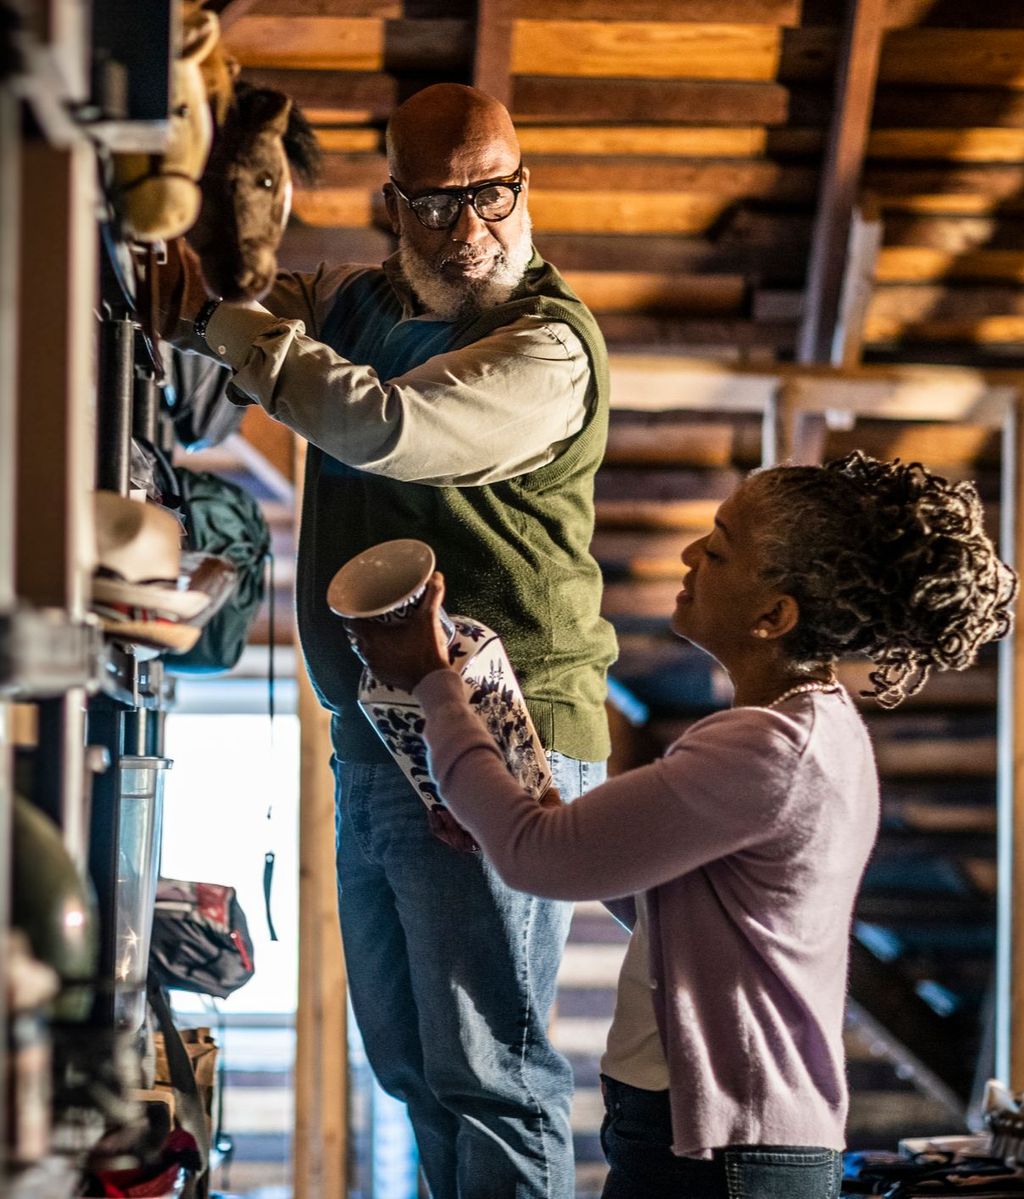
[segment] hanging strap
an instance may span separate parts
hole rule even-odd
[[[275,637],[275,609],[274,558],[272,548],[267,553],[269,638],[268,651],[268,697],[269,737],[272,754],[274,749],[274,724],[276,711],[275,698],[275,664],[274,659]],[[265,852],[263,875],[263,889],[266,918],[270,939],[273,943],[279,940],[273,921],[271,906],[272,885],[276,856],[274,849],[269,849]],[[269,828],[273,812],[273,792],[271,788],[271,797],[268,803],[266,818]]]
[[[191,1060],[182,1037],[174,1022],[164,989],[150,979],[148,987],[148,997],[164,1039],[165,1050],[175,1103],[176,1120],[181,1127],[192,1136],[196,1143],[200,1158],[200,1177],[208,1169],[210,1158],[210,1131]]]

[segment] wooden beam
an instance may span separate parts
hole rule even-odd
[[[928,25],[949,28],[987,27],[992,28],[1021,28],[1020,9],[1013,3],[966,4],[961,0],[888,0],[885,19],[887,28]]]
[[[595,500],[596,523],[602,528],[611,528],[669,530],[705,530],[711,528],[720,500],[673,500],[639,498],[633,499]],[[669,604],[658,609],[663,614],[670,613],[673,607]]]
[[[660,312],[676,314],[733,314],[739,311],[745,299],[746,285],[742,277],[725,275],[699,276],[668,275],[649,272],[569,271],[564,273],[570,286],[594,312]]]
[[[920,246],[955,254],[976,250],[1019,249],[1024,245],[1024,221],[1011,216],[1003,217],[998,213],[988,216],[951,216],[905,213],[890,210],[885,219],[884,244],[902,247]]]
[[[980,29],[919,28],[892,30],[885,39],[879,70],[880,79],[887,83],[931,84],[949,86],[1024,89],[1024,28]]]
[[[514,78],[512,112],[520,125],[526,122],[608,121],[625,124],[649,122],[654,112],[663,122],[782,125],[795,116],[793,91],[774,81],[760,83],[670,78],[591,78],[571,76],[559,68],[556,77],[521,75]],[[827,100],[817,93],[801,102],[799,118],[804,123],[824,124],[827,119]]]
[[[373,194],[364,188],[338,188],[323,186],[314,188],[296,188],[293,197],[293,210],[297,219],[310,226],[366,228],[370,226],[374,218]]]
[[[459,72],[466,68],[471,53],[472,43],[469,22],[451,19],[386,21],[378,18],[245,16],[232,26],[225,40],[225,48],[247,67],[366,72],[391,71]]]
[[[604,125],[548,125],[520,128],[519,138],[524,154],[645,155],[660,157],[751,157],[763,155],[767,147],[768,135],[765,128],[758,126],[724,126]]]
[[[1024,165],[995,163],[991,165],[954,165],[950,167],[891,167],[871,162],[865,172],[865,184],[887,206],[917,197],[946,197],[950,202],[945,211],[976,212],[969,202],[974,196],[989,201],[988,212],[999,206],[1002,211],[1022,212],[1022,193],[1024,189]],[[959,210],[955,205],[967,201],[969,205]]]
[[[872,283],[883,232],[881,217],[876,203],[863,203],[853,211],[849,235],[846,262],[831,358],[837,366],[851,367],[859,363],[866,334],[864,326],[872,291]]]
[[[617,419],[611,424],[603,466],[675,465],[708,469],[729,467],[735,446],[734,426],[728,422],[711,423],[660,419],[658,414],[639,414],[628,420]]]
[[[611,378],[611,400],[613,407],[644,411],[694,410],[718,413],[735,412],[762,414],[773,406],[778,386],[778,377],[775,373],[736,371],[717,363],[691,358],[674,358],[660,355],[614,354],[610,356]]]
[[[285,92],[301,106],[309,120],[316,124],[353,124],[373,122],[383,124],[397,105],[426,84],[439,81],[443,76],[426,69],[423,74],[405,73],[400,77],[376,71],[333,71],[291,68],[245,66],[241,77],[256,86]]]
[[[386,157],[381,153],[370,154],[354,153],[329,153],[324,156],[321,175],[321,182],[324,189],[337,188],[353,190],[364,188],[377,192],[388,179]]]
[[[909,323],[923,322],[934,319],[979,318],[1003,315],[1024,316],[1024,290],[1014,285],[950,286],[942,284],[889,284],[875,287],[869,309],[869,317],[884,320],[900,320]]]
[[[477,0],[477,14],[474,44],[473,67],[473,85],[497,99],[507,107],[511,105],[512,91],[511,67],[512,47],[512,30],[515,6],[512,0]]]
[[[318,126],[315,131],[322,152],[326,154],[333,153],[380,155],[384,153],[384,134],[382,129],[375,127],[357,127],[347,126],[339,128]]]
[[[233,11],[235,4],[245,5],[245,10],[261,17],[323,17],[326,12],[343,10],[346,17],[377,17],[394,20],[403,17],[415,17],[417,13],[410,11],[416,4],[399,0],[344,0],[344,5],[328,4],[323,0],[237,0],[205,0],[205,7],[210,8],[221,6]],[[460,6],[457,1],[446,5],[446,17],[463,16],[450,10]]]
[[[535,239],[541,252],[562,271],[583,270],[630,270],[639,262],[656,273],[698,275],[732,274],[758,277],[773,286],[803,286],[807,240],[787,241],[785,226],[780,226],[777,243],[721,235],[713,241],[708,238],[613,232],[606,234],[563,234],[538,231]],[[363,257],[341,261],[370,261]]]
[[[876,129],[871,133],[868,143],[868,156],[874,158],[943,160],[962,162],[989,163],[993,162],[1024,163],[1024,129],[995,127],[899,128]]]
[[[1024,894],[1024,636],[1022,632],[1022,604],[1019,598],[1016,607],[1016,628],[1011,638],[1000,646],[998,727],[999,753],[997,789],[999,883],[997,901],[997,936],[995,970],[995,1076],[1016,1091],[1024,1088],[1024,962],[1024,922],[1021,918],[1021,898]],[[1024,464],[1024,392],[1018,398],[1005,441],[1001,496],[1004,509],[1002,552],[1019,571],[1024,561],[1024,489],[1021,485],[1021,471]]]
[[[677,22],[550,20],[517,20],[513,32],[512,71],[517,74],[658,78],[674,78],[769,81],[776,77],[781,46],[780,30],[772,25],[696,24]]]
[[[628,351],[671,352],[699,357],[714,357],[720,361],[739,362],[763,361],[771,363],[784,356],[790,358],[798,330],[795,322],[763,322],[740,317],[684,317],[653,313],[600,313],[598,321],[609,347]]]
[[[299,898],[299,988],[296,1027],[294,1188],[295,1199],[318,1199],[347,1193],[348,1121],[347,985],[338,918],[338,900],[334,843],[334,785],[329,764],[331,753],[329,713],[319,705],[304,670],[299,673],[300,767]],[[306,445],[297,439],[295,474],[301,477]]]
[[[281,269],[301,271],[315,270],[320,263],[379,264],[394,251],[395,240],[390,232],[372,228],[319,228],[301,224],[296,221],[290,225],[283,238],[278,257]]]
[[[849,0],[840,69],[837,75],[835,111],[829,137],[809,262],[804,315],[797,348],[797,359],[803,362],[832,361],[848,252],[850,229],[859,186],[869,128],[880,53],[884,0]]]
[[[733,23],[798,26],[801,20],[802,0],[630,0],[628,6],[617,0],[517,0],[516,15],[521,19],[539,19],[609,21],[620,20],[626,12],[631,20],[648,22]]]
[[[1024,123],[1024,93],[999,87],[983,88],[944,86],[939,85],[906,87],[883,84],[877,90],[874,118],[874,128],[985,127],[1002,127],[1015,128]],[[981,10],[990,13],[995,11],[991,5]]]
[[[644,411],[765,412],[773,408],[780,385],[792,380],[800,385],[794,391],[799,403],[810,411],[843,410],[890,419],[974,422],[1001,427],[1010,401],[1024,385],[1024,370],[982,370],[957,366],[871,365],[842,370],[827,366],[779,363],[769,367],[732,365],[685,356],[613,353],[610,357],[612,407]]]
[[[929,283],[941,280],[968,280],[1002,282],[1024,282],[1024,250],[974,250],[959,254],[917,246],[886,246],[879,251],[875,277],[877,282],[896,283]]]
[[[947,342],[959,345],[968,343],[980,346],[1002,345],[1020,348],[1024,343],[1024,315],[994,315],[985,317],[970,317],[935,319],[912,321],[895,318],[868,317],[864,330],[864,341],[873,344],[884,342],[905,342],[913,344],[924,342]]]
[[[33,265],[20,273],[17,300],[19,314],[17,362],[17,514],[15,591],[20,600],[42,607],[63,608],[73,620],[84,616],[96,547],[90,493],[95,484],[91,430],[96,251],[92,211],[97,200],[90,150],[82,140],[62,150],[38,140],[24,140],[20,163],[20,208],[32,217],[22,221],[21,261]]]
[[[868,414],[859,414],[853,429],[829,429],[829,454],[839,456],[856,448],[876,458],[889,459],[898,457],[905,461],[920,461],[941,472],[955,470],[969,477],[980,470],[998,469],[1001,431],[989,424],[976,424],[958,421],[939,423],[924,420],[911,422],[875,420]]]
[[[596,234],[630,234],[696,236],[709,234],[729,213],[740,197],[699,190],[681,192],[629,190],[601,192],[572,188],[551,188],[538,186],[530,192],[530,210],[537,233]]]
[[[564,153],[560,155],[536,156],[531,161],[531,202],[535,190],[561,190],[607,192],[693,193],[733,199],[750,198],[760,202],[809,203],[814,199],[819,172],[813,167],[781,164],[765,160],[745,159],[720,161],[650,158],[640,160],[626,156],[583,158]]]
[[[0,177],[0,345],[0,611],[9,611],[15,608],[17,436],[17,374],[19,331],[19,282],[21,271],[21,170],[7,169]],[[5,89],[0,95],[0,157],[9,164],[20,162],[22,113],[18,100]],[[7,879],[9,864],[7,856],[10,813],[8,740],[5,719],[6,706],[0,704],[0,825],[5,841],[0,847],[0,878]],[[0,891],[0,928],[7,928],[8,896]],[[6,998],[0,995],[0,1019],[5,1012]],[[0,1120],[4,1116],[5,1098],[0,1095]],[[6,1050],[0,1048],[0,1059],[4,1058]]]

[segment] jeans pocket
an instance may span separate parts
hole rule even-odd
[[[818,1147],[790,1146],[729,1147],[723,1151],[728,1199],[835,1199],[838,1193],[837,1183],[839,1154],[835,1151]]]

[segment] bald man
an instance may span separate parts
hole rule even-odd
[[[298,564],[297,601],[302,648],[317,695],[331,711],[337,785],[337,857],[341,920],[352,1002],[372,1067],[384,1088],[407,1104],[433,1199],[570,1199],[574,1192],[568,1063],[549,1044],[546,1028],[571,909],[508,890],[478,854],[466,852],[452,822],[431,833],[425,810],[354,701],[361,667],[324,600],[329,579],[349,557],[382,540],[415,536],[432,544],[447,581],[447,610],[474,616],[502,634],[564,798],[573,798],[603,778],[608,739],[603,708],[606,670],[615,653],[613,631],[599,616],[600,575],[589,550],[593,521],[593,475],[603,454],[607,425],[607,368],[603,340],[591,314],[532,246],[527,200],[529,181],[509,114],[497,101],[474,89],[445,83],[418,92],[395,112],[388,127],[386,205],[399,250],[380,267],[322,267],[311,275],[282,274],[262,305],[206,301],[194,267],[187,280],[179,341],[231,365],[235,388],[309,441]]]

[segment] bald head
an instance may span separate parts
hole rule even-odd
[[[389,172],[395,178],[413,186],[418,181],[452,173],[463,162],[475,164],[473,168],[484,172],[476,177],[498,177],[514,172],[520,160],[518,141],[509,113],[499,101],[477,89],[457,84],[443,83],[428,87],[416,93],[396,109],[387,126],[386,145]],[[493,165],[493,169],[482,169],[485,163]]]

